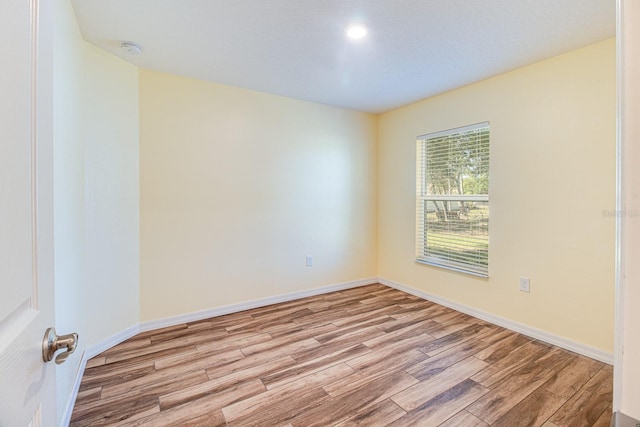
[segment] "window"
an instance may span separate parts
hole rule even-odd
[[[417,137],[416,236],[416,260],[419,262],[488,277],[489,226],[489,122],[448,130]]]

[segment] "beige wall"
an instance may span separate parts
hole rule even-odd
[[[622,224],[621,255],[621,283],[618,306],[620,316],[617,331],[619,340],[615,370],[615,389],[614,410],[618,410],[640,420],[640,265],[638,261],[640,254],[640,174],[637,169],[640,162],[640,151],[637,144],[640,139],[640,123],[638,119],[640,112],[640,30],[640,2],[633,0],[623,0],[621,11],[621,64],[620,75],[622,79],[621,103],[622,168],[622,211],[620,217]]]
[[[145,70],[140,70],[141,128],[141,316],[143,321],[181,314],[338,283],[377,276],[376,116]],[[313,267],[305,267],[305,255],[313,255]]]
[[[379,117],[379,272],[382,277],[488,313],[527,325],[610,353],[613,347],[615,218],[602,213],[615,210],[615,40],[609,40],[384,114]],[[490,278],[486,280],[415,263],[415,136],[483,121],[491,121],[490,232]],[[531,277],[531,294],[519,292],[518,285],[519,276]]]
[[[55,4],[54,87],[54,209],[55,291],[56,327],[59,333],[79,332],[79,347],[66,363],[56,368],[59,400],[59,416],[67,402],[82,353],[87,348],[139,322],[139,213],[138,76],[136,68],[84,42],[79,32],[69,0],[57,0]]]

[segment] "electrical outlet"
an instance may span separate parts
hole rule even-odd
[[[529,293],[530,291],[530,278],[526,277],[520,277],[519,282],[519,287],[520,291]]]
[[[306,258],[306,267],[311,267],[313,263],[313,257],[311,255],[307,255]]]

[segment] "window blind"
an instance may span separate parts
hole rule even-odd
[[[416,212],[416,261],[483,276],[488,276],[489,247],[489,156],[490,128],[487,122],[425,135],[417,137]]]

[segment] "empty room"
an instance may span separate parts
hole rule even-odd
[[[455,1],[407,0],[179,0],[5,0],[0,53],[6,58],[2,76],[2,282],[0,310],[0,426],[507,426],[636,426],[640,417],[639,267],[632,263],[640,251],[640,174],[633,169],[640,156],[633,144],[640,130],[631,117],[639,111],[640,4],[633,0]]]

